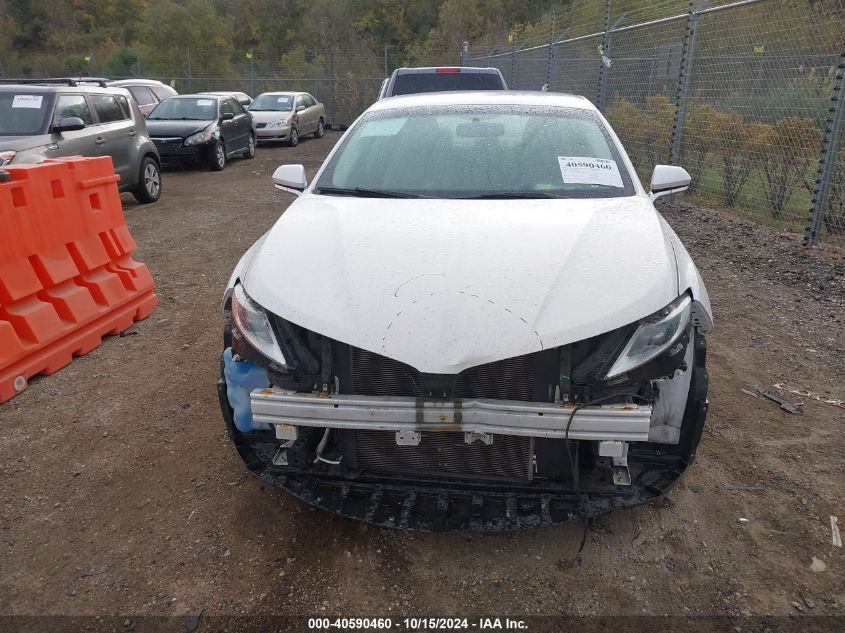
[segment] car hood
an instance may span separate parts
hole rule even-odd
[[[258,245],[240,276],[246,290],[263,307],[294,323],[334,339],[407,363],[422,372],[453,374],[470,367],[578,341],[615,329],[659,310],[678,296],[677,268],[671,244],[661,229],[658,213],[645,196],[592,200],[514,200],[486,201],[365,199],[304,194],[289,208]]]
[[[40,135],[22,136],[0,136],[0,151],[6,151],[10,150],[20,152],[29,149],[49,144],[53,141],[51,135],[47,134],[38,134]]]
[[[145,121],[148,133],[150,137],[180,137],[185,138],[204,129],[213,123],[213,121],[177,120],[150,120],[148,117]]]
[[[253,118],[256,123],[268,123],[280,120],[288,120],[293,113],[290,111],[283,112],[275,111],[256,111],[250,110],[249,112],[252,114]]]

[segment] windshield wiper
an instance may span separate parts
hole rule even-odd
[[[383,190],[378,190],[362,188],[344,188],[322,187],[317,187],[315,192],[323,194],[362,197],[391,198],[421,198],[426,196],[412,193]]]
[[[459,196],[454,199],[471,200],[500,199],[565,199],[566,196],[549,192],[498,192],[494,193],[487,193],[469,196]]]

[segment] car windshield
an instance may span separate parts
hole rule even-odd
[[[504,89],[502,81],[497,73],[483,72],[461,72],[455,68],[447,71],[443,70],[421,73],[417,72],[397,74],[391,92],[391,96],[429,92],[467,90],[500,90]]]
[[[272,111],[287,112],[292,110],[294,101],[294,95],[289,95],[261,94],[249,105],[249,110],[254,111]]]
[[[218,118],[217,109],[218,98],[198,98],[170,97],[159,103],[147,116],[147,120],[213,120]]]
[[[591,111],[576,108],[503,105],[469,105],[395,109],[368,113],[352,128],[316,183],[314,191],[319,194],[372,197],[505,198],[592,198],[630,196],[635,193],[630,173],[605,124]]]
[[[17,90],[0,92],[0,136],[26,136],[42,134],[48,132],[50,115],[52,108],[53,94],[46,94],[28,93],[24,90]]]

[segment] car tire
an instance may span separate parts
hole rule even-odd
[[[227,158],[224,142],[222,140],[218,140],[211,146],[209,154],[209,164],[212,171],[221,171],[226,168]]]
[[[314,138],[318,139],[322,138],[325,134],[324,121],[322,117],[321,117],[318,122],[317,128],[314,133]]]
[[[256,138],[254,133],[250,133],[248,141],[248,147],[242,156],[246,159],[251,159],[255,158],[256,152]]]
[[[299,142],[299,134],[298,130],[294,125],[291,128],[290,136],[288,144],[291,147],[296,147]]]
[[[161,194],[161,170],[159,165],[153,157],[149,156],[145,156],[141,163],[139,170],[139,174],[138,185],[132,192],[137,201],[142,204],[147,204],[156,202],[159,198]]]

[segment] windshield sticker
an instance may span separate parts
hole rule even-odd
[[[561,173],[564,183],[571,184],[577,184],[600,185],[623,188],[624,186],[617,164],[614,160],[588,157],[558,157]]]
[[[197,101],[197,105],[200,106],[209,106],[213,105],[214,101],[210,99],[198,99]]]
[[[392,136],[398,134],[407,121],[407,117],[397,117],[395,118],[382,119],[370,121],[364,125],[359,134],[363,137],[372,136]]]
[[[39,95],[15,95],[12,105],[12,108],[27,108],[40,109],[43,97]]]
[[[279,97],[277,100],[278,103],[286,103],[284,104],[290,103],[291,99],[288,97]]]

